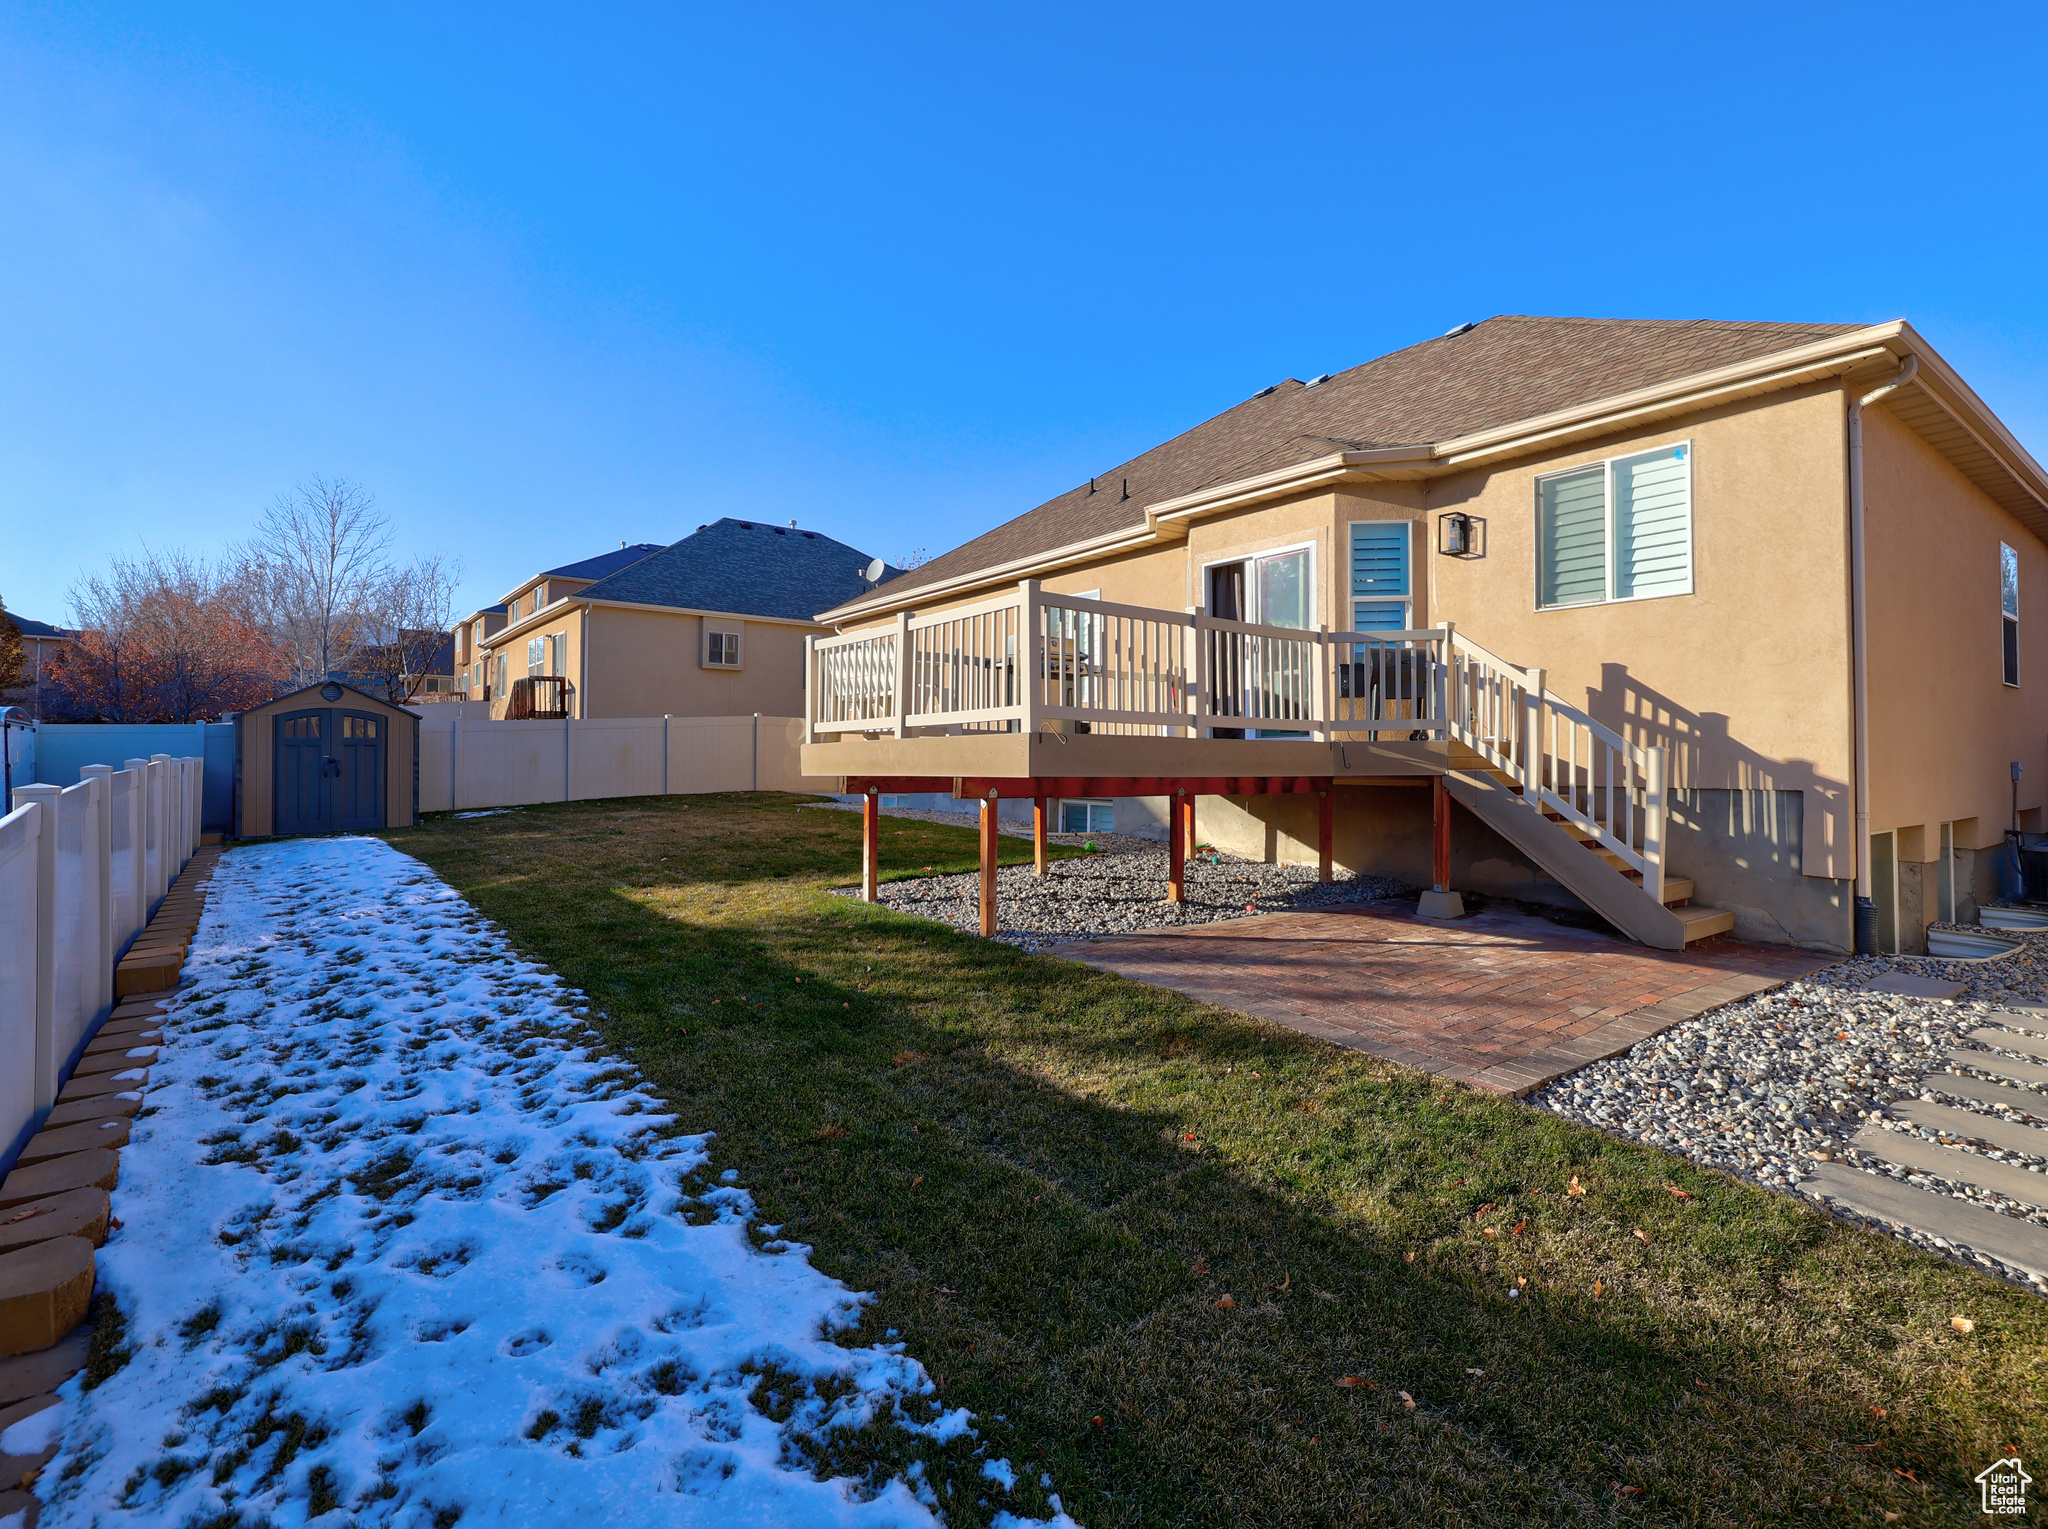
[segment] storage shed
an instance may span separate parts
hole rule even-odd
[[[234,834],[246,838],[357,832],[415,824],[418,820],[418,715],[373,696],[340,679],[329,679],[235,716]]]

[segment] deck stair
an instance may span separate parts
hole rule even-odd
[[[1733,930],[1735,916],[1728,910],[1693,905],[1694,882],[1664,873],[1667,801],[1664,751],[1625,739],[1545,689],[1543,672],[1507,664],[1455,632],[1450,640],[1445,711],[1449,723],[1446,785],[1455,798],[1618,929],[1652,947],[1674,949]]]

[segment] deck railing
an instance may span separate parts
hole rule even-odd
[[[814,741],[852,733],[909,736],[980,731],[1085,731],[1204,737],[1392,738],[1452,742],[1473,750],[1533,810],[1551,813],[1609,850],[1661,898],[1666,785],[1663,750],[1636,744],[1544,689],[1544,671],[1507,663],[1446,625],[1424,630],[1357,632],[1286,628],[1051,593],[1027,580],[1014,591],[932,615],[899,614],[894,627],[811,639],[807,659],[809,737]]]

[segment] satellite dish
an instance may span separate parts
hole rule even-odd
[[[887,569],[887,565],[882,558],[877,557],[870,562],[863,571],[863,577],[865,581],[871,584],[879,583]]]

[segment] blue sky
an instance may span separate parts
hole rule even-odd
[[[1342,368],[1494,312],[1915,322],[2039,457],[2048,449],[2048,330],[2038,7],[1925,7],[1125,6],[15,5],[0,19],[0,595],[19,613],[61,620],[78,573],[145,542],[217,552],[275,495],[316,472],[369,485],[410,552],[439,548],[465,561],[464,606],[493,601],[526,573],[631,541],[666,542],[721,514],[797,520],[887,557],[945,549],[1278,380]]]

